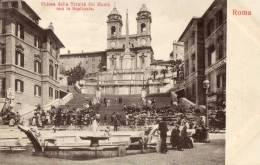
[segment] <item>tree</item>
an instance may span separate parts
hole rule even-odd
[[[73,68],[68,71],[65,72],[65,73],[68,77],[68,84],[71,85],[76,83],[77,81],[82,80],[86,72],[86,70],[80,65],[82,64],[78,64],[77,66]]]
[[[165,79],[167,72],[168,74],[168,69],[162,69],[161,72],[162,75],[163,73],[163,78]]]
[[[152,71],[151,72],[151,76],[152,74],[154,81],[157,75],[158,75],[158,71],[156,70]]]
[[[183,61],[180,59],[176,59],[178,60],[172,61],[171,72],[174,73],[176,72],[177,73],[177,77],[176,78],[180,80],[182,80],[184,77],[183,72],[184,74],[183,70],[184,72],[183,68],[184,70],[183,65]]]

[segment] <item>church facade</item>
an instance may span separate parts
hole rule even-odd
[[[152,68],[151,64],[154,59],[154,53],[151,44],[152,37],[151,36],[151,25],[152,21],[151,12],[147,9],[146,5],[142,5],[141,9],[138,11],[136,19],[137,23],[137,34],[129,34],[128,23],[128,13],[126,13],[126,19],[124,27],[123,22],[122,16],[115,7],[112,10],[109,14],[107,18],[107,48],[105,51],[105,55],[106,61],[99,64],[99,66],[102,66],[100,71],[96,72],[96,74],[92,77],[86,76],[85,80],[81,81],[82,91],[83,93],[94,94],[98,88],[102,94],[109,95],[131,95],[140,94],[145,88],[147,92],[152,93],[157,92],[162,84],[158,82],[154,82],[150,80]],[[65,55],[61,55],[61,61],[67,56]],[[125,28],[125,33],[123,36],[122,32]],[[92,82],[94,78],[96,81]]]

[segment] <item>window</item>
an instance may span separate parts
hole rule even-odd
[[[191,39],[191,45],[194,45],[195,41],[195,32],[192,32]]]
[[[221,86],[221,75],[219,75],[221,74],[217,75],[217,88],[220,88]]]
[[[196,95],[196,84],[194,82],[192,85],[192,96],[194,99],[195,101]]]
[[[57,80],[58,74],[58,65],[56,63],[55,68],[55,80]]]
[[[208,36],[213,32],[214,28],[214,20],[213,19],[209,21],[207,25],[207,36]]]
[[[53,98],[53,88],[51,87],[49,87],[49,97],[52,98]]]
[[[15,91],[18,92],[24,92],[24,82],[18,79],[15,79]]]
[[[23,67],[24,67],[24,55],[22,51],[18,50],[16,50],[15,59],[15,65],[17,65]]]
[[[41,87],[39,85],[35,85],[34,88],[34,96],[41,96]]]
[[[116,28],[117,27],[113,26],[111,28],[111,35],[115,35],[116,33]]]
[[[0,48],[0,64],[5,64],[6,62],[6,52],[5,48]]]
[[[226,74],[224,74],[226,73],[222,74],[222,87],[225,88],[226,88]]]
[[[0,97],[3,98],[5,97],[6,85],[6,79],[4,78],[0,78]]]
[[[24,39],[24,27],[20,24],[16,24],[15,29],[15,36],[20,37],[18,38]]]
[[[216,14],[217,27],[218,26],[220,26],[223,22],[223,14],[222,10],[219,10]]]
[[[55,90],[55,99],[58,99],[59,97],[59,91],[57,90]]]
[[[0,33],[5,33],[5,21],[1,19],[0,20]]]
[[[143,23],[141,25],[141,33],[146,32],[146,25],[147,24]]]
[[[196,60],[195,54],[192,54],[192,58],[191,56],[192,62],[192,72],[195,72],[195,68],[196,70],[195,65],[195,58]]]
[[[223,43],[224,45],[223,36],[220,36],[220,38],[219,36],[217,40],[218,44],[218,59],[221,59],[224,55],[224,50]]]
[[[18,8],[18,2],[11,2],[12,9],[13,8]]]
[[[41,61],[37,60],[35,60],[34,63],[34,72],[39,73],[41,73]]]
[[[185,75],[188,76],[189,74],[189,60],[187,60],[189,59],[185,60]]]
[[[34,36],[34,46],[39,48],[39,40],[38,36]]]
[[[215,47],[214,46],[210,46],[208,49],[208,66],[210,66],[216,62],[216,54]]]
[[[52,56],[53,52],[53,46],[51,41],[50,43],[50,53]]]
[[[51,59],[49,62],[49,76],[53,78],[54,74],[53,61]]]
[[[8,8],[9,4],[8,6],[8,2],[2,2],[2,7],[4,8]]]
[[[184,48],[186,53],[188,50],[188,41],[185,41],[184,44]]]

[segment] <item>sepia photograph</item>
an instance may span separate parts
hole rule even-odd
[[[83,164],[100,165],[225,165],[226,133],[226,90],[227,0],[203,0],[199,1],[181,0],[168,0],[162,1],[147,0],[0,0],[0,165],[79,165]]]

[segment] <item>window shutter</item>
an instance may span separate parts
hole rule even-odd
[[[2,89],[5,90],[6,86],[5,88],[6,84],[6,79],[4,77],[2,80]]]
[[[20,54],[21,58],[21,66],[24,67],[24,54]]]
[[[34,94],[36,97],[36,93],[37,87],[35,84],[34,89]]]
[[[42,73],[41,68],[41,62],[39,62],[38,69],[39,73]]]
[[[40,97],[41,95],[41,89],[40,85],[38,89],[39,91],[38,92]]]
[[[23,39],[24,39],[24,28],[21,24],[20,26],[20,38]]]
[[[21,92],[24,92],[24,82],[23,81],[19,81],[21,82]]]
[[[15,58],[15,64],[18,65],[18,59],[19,53],[20,52],[16,51]]]
[[[2,64],[5,64],[6,62],[6,49],[4,47],[2,50]]]
[[[18,24],[15,24],[15,36],[18,36]]]
[[[6,33],[6,22],[7,21],[3,20],[2,25],[2,32],[3,34]]]
[[[15,91],[17,91],[17,85],[18,81],[16,79],[15,81]]]

